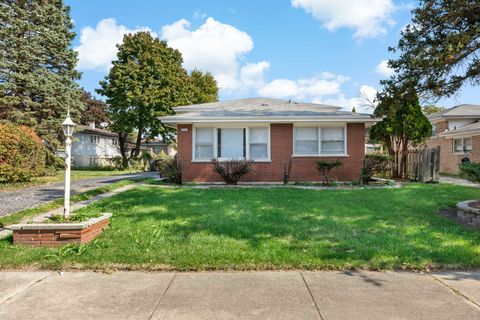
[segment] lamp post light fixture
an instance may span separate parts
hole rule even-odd
[[[76,125],[75,124],[70,117],[69,111],[67,112],[67,116],[62,124],[62,128],[65,136],[66,137],[65,142],[65,150],[66,154],[65,165],[65,173],[64,208],[64,217],[68,217],[70,213],[70,182],[71,160],[71,145],[72,141],[71,138],[73,134],[74,129]]]

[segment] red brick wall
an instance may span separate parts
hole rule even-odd
[[[472,152],[467,155],[463,155],[453,154],[453,139],[451,138],[439,137],[436,135],[430,138],[427,142],[427,147],[435,147],[440,146],[440,172],[447,173],[455,174],[459,173],[458,163],[461,163],[461,159],[468,156],[472,162],[480,162],[480,136],[476,136],[472,137]],[[445,131],[448,127],[448,121],[444,121],[436,124],[437,129],[436,132],[441,133]]]
[[[109,224],[109,219],[105,219],[94,224],[84,229],[67,230],[63,229],[43,230],[13,230],[13,243],[31,246],[41,246],[52,247],[59,246],[71,243],[87,243],[91,241],[96,237],[103,232],[103,231]]]
[[[283,181],[284,161],[292,160],[291,181],[320,181],[320,176],[315,166],[315,161],[319,159],[326,160],[335,160],[339,157],[328,158],[322,157],[291,157],[293,150],[293,124],[271,124],[270,130],[271,142],[271,162],[258,162],[253,164],[253,171],[249,174],[242,177],[241,181],[246,182],[279,182]],[[223,181],[219,175],[213,171],[211,164],[207,162],[191,162],[192,158],[192,124],[177,125],[178,139],[178,158],[183,170],[183,182],[221,182]],[[358,180],[363,163],[365,152],[364,140],[365,140],[364,123],[352,123],[347,125],[347,151],[348,157],[344,157],[338,158],[343,161],[343,166],[338,169],[336,173],[337,179],[341,181]],[[182,127],[188,129],[187,131],[181,131]]]

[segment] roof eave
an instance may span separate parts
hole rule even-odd
[[[450,131],[446,131],[439,134],[437,135],[440,137],[450,138],[453,137],[459,137],[476,135],[480,135],[480,129],[476,129],[478,130],[473,130],[460,132]]]
[[[230,117],[200,118],[202,119],[194,118],[181,118],[162,117],[158,118],[166,125],[173,128],[177,124],[206,123],[233,123],[237,122],[270,123],[281,123],[304,122],[338,122],[361,123],[374,123],[384,120],[381,118],[372,118],[354,117],[350,118],[342,117],[270,117],[266,118],[252,117]]]

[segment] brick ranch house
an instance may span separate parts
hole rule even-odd
[[[435,147],[440,146],[440,172],[455,174],[459,172],[459,163],[466,157],[472,162],[480,162],[480,105],[463,104],[455,107],[431,114],[427,116],[433,128],[432,136],[427,142],[428,147]]]
[[[178,161],[182,167],[183,181],[188,182],[222,182],[221,177],[213,170],[210,162],[211,158],[226,159],[254,159],[252,172],[242,177],[241,182],[283,182],[284,164],[291,160],[291,181],[320,181],[320,176],[315,165],[316,159],[331,160],[341,159],[343,163],[337,173],[337,179],[347,181],[359,179],[365,153],[365,126],[380,120],[366,114],[340,111],[341,107],[264,98],[250,98],[236,100],[185,106],[174,108],[175,115],[159,118],[163,123],[177,130]]]

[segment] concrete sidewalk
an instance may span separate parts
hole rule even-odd
[[[469,320],[480,319],[480,272],[450,272],[425,275],[406,272],[244,272],[162,273],[116,272],[109,274],[86,272],[0,272],[0,319],[212,319],[350,319],[354,320],[397,319],[456,319]]]

